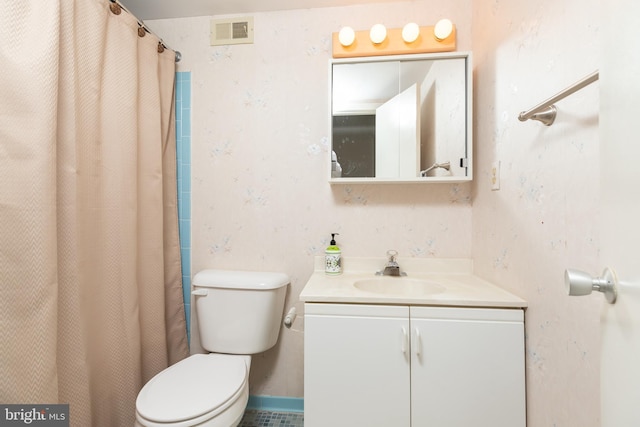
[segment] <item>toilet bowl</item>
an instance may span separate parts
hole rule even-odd
[[[195,275],[193,279],[196,313],[198,321],[200,342],[203,348],[211,353],[193,355],[169,367],[152,378],[141,390],[136,401],[136,427],[235,427],[240,423],[249,398],[249,376],[252,354],[262,352],[276,345],[283,314],[286,285],[290,282],[288,276],[282,273],[205,270]]]
[[[233,427],[238,425],[245,410],[248,399],[248,380],[251,357],[244,355],[206,354],[195,354],[168,368],[157,375],[145,385],[139,394],[136,403],[136,427],[179,427],[196,426],[219,427]]]

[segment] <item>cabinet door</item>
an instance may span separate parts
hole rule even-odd
[[[417,427],[524,427],[526,423],[525,401],[524,342],[523,310],[497,309],[467,309],[428,307],[411,307],[412,353],[411,370],[412,410],[412,426]]]
[[[352,427],[357,426],[378,427],[410,427],[409,330],[408,307],[326,304],[306,304],[305,306],[305,320],[304,363],[305,427]]]

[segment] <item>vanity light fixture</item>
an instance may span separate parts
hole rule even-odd
[[[351,27],[345,26],[340,31],[338,37],[341,45],[347,47],[352,45],[355,40],[355,32]]]
[[[370,31],[370,37],[371,41],[375,44],[381,44],[387,37],[387,32],[386,27],[382,24],[376,24],[374,25],[373,25]]]
[[[442,19],[434,26],[420,26],[416,23],[408,23],[402,28],[388,29],[382,24],[374,24],[369,31],[355,31],[350,27],[345,26],[339,32],[333,33],[332,38],[333,58],[344,58],[427,53],[447,52],[456,51],[456,27],[449,19]]]
[[[452,22],[448,19],[442,19],[437,22],[434,28],[434,36],[437,41],[443,41],[448,38],[451,34],[453,30],[453,26]]]
[[[415,23],[407,23],[403,28],[402,32],[402,36],[403,40],[407,43],[411,43],[415,42],[418,38],[420,34],[420,27]]]

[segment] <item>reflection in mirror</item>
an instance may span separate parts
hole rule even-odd
[[[345,179],[360,179],[364,181],[463,181],[471,179],[470,156],[471,147],[470,110],[470,73],[469,54],[440,54],[436,55],[406,55],[399,57],[370,58],[353,60],[336,60],[332,65],[332,154],[331,172],[332,182],[339,182]]]

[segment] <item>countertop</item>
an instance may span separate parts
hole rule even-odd
[[[368,304],[397,304],[443,306],[470,307],[526,308],[528,302],[497,286],[472,274],[472,261],[465,259],[439,259],[397,258],[398,263],[407,276],[401,277],[376,276],[375,272],[382,269],[386,262],[385,258],[343,258],[343,274],[334,276],[324,274],[324,256],[317,256],[314,271],[300,295],[300,300],[306,303],[345,303]],[[368,279],[380,280],[381,288],[389,284],[391,289],[395,282],[409,279],[412,283],[420,280],[435,284],[437,291],[423,293],[418,289],[407,292],[372,292],[361,290],[354,286],[355,281]],[[411,289],[410,282],[407,287]]]

